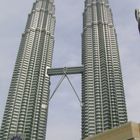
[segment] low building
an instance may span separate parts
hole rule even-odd
[[[96,135],[97,136],[92,136],[85,139],[86,140],[140,140],[140,124],[130,122],[126,124],[121,126],[122,127],[118,127],[104,132],[104,133]]]

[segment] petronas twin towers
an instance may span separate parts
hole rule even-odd
[[[119,56],[116,32],[113,23],[112,15],[108,0],[85,0],[85,9],[83,15],[82,51],[82,65],[77,67],[59,68],[51,68],[53,52],[54,42],[55,14],[54,0],[37,0],[34,4],[31,12],[29,15],[25,31],[23,34],[17,58],[10,88],[7,101],[0,133],[0,140],[45,140],[46,128],[47,121],[50,89],[50,76],[55,75],[77,74],[78,73],[82,74],[82,139],[83,139],[91,135],[95,135],[104,131],[121,125],[127,122],[127,116],[124,92],[121,70]]]

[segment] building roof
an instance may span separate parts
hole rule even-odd
[[[99,134],[95,136],[91,136],[85,139],[86,140],[135,140],[133,139],[138,140],[140,140],[140,124],[132,122],[130,122],[128,123],[123,125],[119,127],[109,130],[108,130],[101,134]]]

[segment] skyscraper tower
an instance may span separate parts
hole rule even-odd
[[[138,23],[138,28],[140,33],[140,10],[138,9],[136,9],[135,12],[135,16]]]
[[[54,1],[52,0],[36,0],[33,6],[32,12],[29,15],[24,34],[23,34],[19,50],[13,75],[5,110],[0,135],[0,140],[12,140],[16,139],[29,140],[45,140],[47,118],[48,112],[49,96],[50,76],[60,75],[64,75],[63,80],[69,74],[82,74],[82,139],[83,139],[91,135],[95,135],[104,131],[121,125],[127,122],[127,116],[124,92],[120,63],[116,33],[113,22],[111,8],[110,10],[108,0],[85,0],[85,9],[83,15],[82,51],[82,66],[77,67],[59,68],[51,68],[54,42],[55,14]]]
[[[111,8],[110,10],[108,0],[85,0],[85,9],[83,15],[83,23],[82,46],[82,63],[84,66],[84,71],[82,75],[82,100],[83,104],[82,113],[82,138],[85,138],[91,135],[95,135],[104,131],[120,125],[127,122],[127,116],[123,85],[121,69],[119,56],[117,38],[116,33],[113,22]]]
[[[52,61],[52,57],[54,42],[54,33],[55,19],[54,14],[55,10],[53,0],[37,0],[33,5],[32,11],[29,15],[27,23],[24,34],[23,34],[16,62],[11,84],[4,114],[0,135],[0,140],[7,140],[21,137],[22,139],[31,140],[45,140],[48,104],[49,92],[49,77],[45,76],[47,67],[51,67]]]

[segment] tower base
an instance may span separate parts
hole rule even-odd
[[[135,123],[131,122],[128,123],[123,125],[117,128],[112,129],[104,132],[104,133],[96,135],[97,136],[92,136],[85,139],[86,140],[140,140],[140,124]]]

